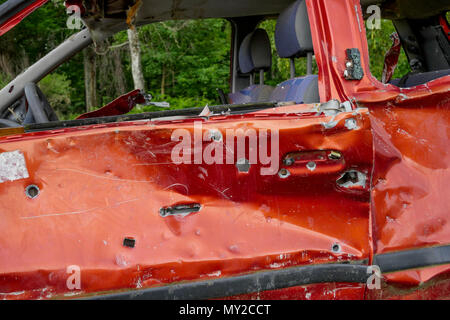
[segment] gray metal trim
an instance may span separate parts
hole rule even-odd
[[[64,62],[77,53],[92,43],[92,39],[88,29],[84,29],[78,33],[71,36],[61,44],[27,69],[13,80],[0,91],[0,113],[1,113],[23,95],[25,85],[30,82],[37,83]]]

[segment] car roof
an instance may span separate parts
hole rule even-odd
[[[134,21],[136,25],[142,25],[154,22],[170,20],[200,19],[209,18],[231,18],[253,16],[276,16],[296,0],[139,0],[135,1],[125,0],[95,0],[83,2],[89,17],[84,18],[91,30],[104,31],[116,31],[127,27],[126,21],[128,17],[128,22]],[[382,11],[382,17],[392,19],[409,18],[413,19],[430,17],[450,9],[450,0],[360,0],[364,13],[370,5],[379,5]],[[69,0],[65,3],[80,2],[80,0]],[[129,8],[134,4],[132,11]]]
[[[84,19],[90,29],[98,34],[114,33],[128,27],[131,22],[135,25],[142,25],[154,22],[170,20],[202,19],[209,18],[231,18],[253,16],[272,16],[277,15],[296,0],[93,0],[89,1],[75,0],[66,0],[66,6],[75,5],[84,6]],[[446,0],[360,0],[364,13],[371,4],[381,6],[383,18],[395,19],[408,18],[414,19],[425,18],[450,10],[450,1]],[[49,0],[10,0],[0,5],[0,35],[13,27],[35,9]]]
[[[254,16],[276,16],[292,3],[296,0],[136,0],[135,5],[130,7],[130,1],[126,0],[95,0],[84,2],[87,15],[84,19],[90,29],[95,31],[114,32],[127,27],[126,21],[132,21],[136,25],[143,25],[155,22],[171,20],[206,19],[207,18],[228,18]],[[66,1],[66,5],[79,2],[78,0]]]

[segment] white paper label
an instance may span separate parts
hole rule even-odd
[[[15,151],[0,153],[0,183],[8,181],[13,181],[28,178],[29,174],[26,165],[24,156],[22,152],[18,150]]]

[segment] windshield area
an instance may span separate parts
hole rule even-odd
[[[91,39],[91,35],[81,19],[81,9],[73,4],[67,7],[61,1],[50,1],[0,38],[0,95],[17,94],[0,111],[0,127],[10,127],[106,116],[159,112],[164,116],[168,110],[180,110],[219,105],[271,104],[275,103],[308,104],[320,102],[318,86],[318,70],[311,38],[309,21],[304,1],[284,4],[281,13],[264,16],[239,17],[235,19],[215,18],[164,21],[150,23],[137,28],[132,18],[138,7],[127,10],[129,27],[109,37]],[[399,86],[410,86],[413,78],[429,80],[423,74],[429,72],[447,72],[450,52],[448,38],[448,13],[422,19],[393,19],[383,11],[379,28],[367,30],[372,73],[381,81]],[[24,71],[29,72],[39,63],[36,73],[47,71],[45,77],[18,83],[13,83]],[[438,56],[430,56],[421,47],[421,42],[429,46],[431,39],[436,48],[441,50]],[[301,34],[292,39],[290,29],[301,23]],[[407,40],[417,37],[419,45],[415,50]],[[389,51],[393,62],[387,64],[391,74],[386,76],[386,61]],[[295,50],[291,52],[285,48],[295,41],[299,41]],[[301,21],[291,21],[289,17],[302,17]],[[52,52],[58,50],[62,53],[52,56]],[[397,34],[397,47],[394,40],[393,34]],[[419,58],[415,52],[423,52]]]
[[[128,31],[123,31],[105,40],[89,46],[56,69],[39,82],[38,86],[61,121],[74,119],[81,114],[95,110],[109,103],[118,97],[137,88],[151,94],[154,102],[166,102],[166,104],[154,104],[147,106],[137,106],[132,113],[159,110],[163,107],[180,108],[220,104],[217,89],[227,91],[229,81],[230,29],[229,22],[223,19],[208,19],[204,20],[170,21],[151,24],[136,29],[137,38],[130,43]],[[65,39],[79,30],[68,28],[65,20],[56,18],[66,14],[66,8],[61,4],[50,2],[34,13],[14,29],[0,38],[0,87],[4,87],[26,68],[49,52]],[[139,71],[133,70],[133,49],[137,45],[140,62]],[[140,83],[135,83],[135,73],[141,74]]]
[[[434,11],[428,12],[424,10],[420,15],[411,13],[402,17],[393,17],[386,8],[378,12],[372,11],[368,7],[367,11],[366,30],[370,59],[370,67],[372,75],[385,84],[390,84],[402,88],[414,87],[445,76],[450,75],[450,29],[448,21],[449,13],[442,8],[443,12]],[[377,22],[372,17],[376,15],[378,16]]]

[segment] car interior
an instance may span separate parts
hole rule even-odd
[[[318,91],[318,76],[311,74],[312,57],[314,53],[305,1],[299,0],[292,4],[282,11],[277,19],[275,40],[278,57],[291,59],[291,78],[279,84],[274,88],[267,86],[263,84],[263,72],[270,70],[271,62],[269,37],[263,34],[264,30],[258,29],[248,34],[242,43],[239,52],[239,72],[243,74],[249,74],[251,85],[229,95],[229,103],[244,103],[270,101],[275,102],[294,102],[298,104],[318,103],[320,99]],[[424,1],[415,0],[413,5],[417,5],[419,10],[409,10],[405,1],[366,1],[362,0],[363,12],[367,12],[366,8],[374,4],[380,5],[382,9],[382,17],[391,20],[399,36],[401,45],[407,57],[412,70],[400,78],[392,79],[388,83],[401,88],[414,87],[445,76],[450,75],[450,29],[446,14],[449,4],[440,3],[428,7],[424,7]],[[294,59],[307,57],[308,71],[306,75],[296,77]],[[254,85],[254,74],[260,72],[260,80],[259,85]],[[392,13],[395,7],[393,2],[397,3],[397,9],[401,9],[402,15]],[[255,37],[255,32],[261,35]]]
[[[264,1],[257,3],[250,1],[256,10],[248,13],[248,7],[242,7],[239,16],[229,17],[232,13],[216,1],[209,1],[201,18],[214,17],[226,18],[232,25],[230,80],[230,93],[219,92],[222,105],[249,105],[267,102],[277,103],[307,104],[320,102],[318,86],[318,75],[312,74],[314,53],[309,20],[305,0],[272,2]],[[400,78],[389,80],[390,84],[403,88],[417,86],[450,74],[450,28],[446,14],[450,9],[450,4],[444,0],[435,1],[429,4],[423,0],[361,0],[363,12],[371,5],[381,6],[382,19],[390,19],[394,25],[404,51],[408,59],[411,71]],[[0,127],[13,127],[59,121],[56,115],[35,82],[25,84],[23,96],[11,105],[7,106],[0,105]],[[258,27],[263,19],[277,18],[274,37],[276,52],[281,58],[290,59],[290,78],[273,87],[265,84],[264,74],[272,69],[272,52],[270,40],[266,31]],[[103,24],[101,19],[95,18],[94,6],[86,11],[92,15],[86,17],[85,21],[95,35],[105,31],[109,25],[110,30],[126,28],[124,5],[119,5],[120,1],[115,1],[108,7],[109,0],[102,3],[105,18]],[[166,4],[159,2],[156,7],[150,7],[151,1],[145,1],[136,20],[137,24],[150,23],[164,18]],[[198,13],[181,8],[168,19],[183,19],[195,17]],[[295,59],[307,59],[307,72],[303,75],[296,74]],[[235,2],[236,8],[243,6],[242,2]],[[155,15],[146,15],[151,8]]]
[[[313,46],[306,4],[304,0],[300,0],[293,3],[280,14],[277,20],[275,32],[275,42],[278,55],[282,58],[290,58],[290,78],[274,87],[264,85],[264,71],[269,71],[272,63],[271,45],[266,31],[262,29],[257,29],[246,36],[239,50],[239,68],[241,73],[250,75],[250,86],[229,95],[229,102],[233,104],[268,101],[273,102],[292,102],[296,104],[318,103],[320,101],[318,89],[318,76],[311,74],[312,66]],[[295,58],[308,57],[307,68],[309,74],[296,78],[295,65]],[[254,84],[254,73],[259,73],[259,85]]]

